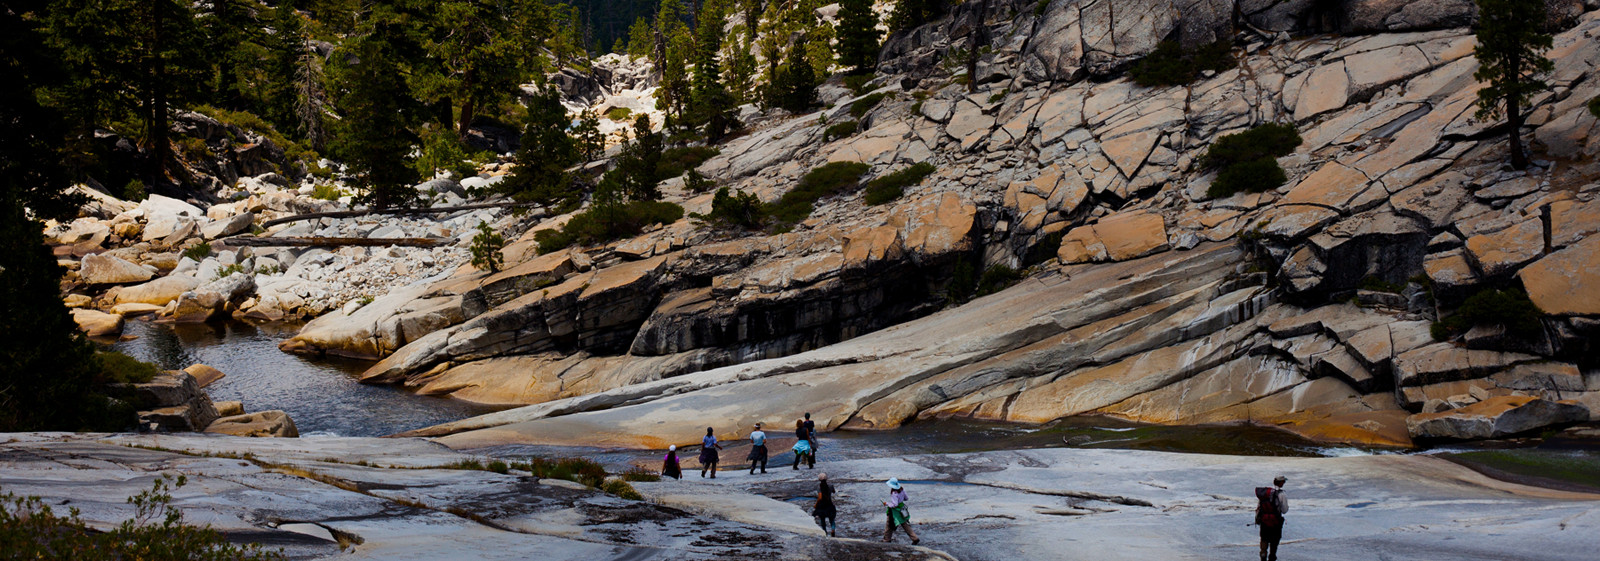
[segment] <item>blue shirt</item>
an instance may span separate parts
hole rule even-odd
[[[758,430],[751,433],[750,438],[754,446],[764,446],[766,435],[763,431]]]

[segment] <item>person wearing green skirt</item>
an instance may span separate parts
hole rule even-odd
[[[908,496],[897,478],[891,478],[887,483],[890,495],[889,499],[883,502],[886,508],[887,523],[883,542],[892,542],[894,532],[897,527],[903,528],[912,540],[912,545],[920,544],[920,539],[910,525],[909,519]]]

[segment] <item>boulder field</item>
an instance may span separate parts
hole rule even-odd
[[[867,163],[871,178],[923,161],[937,170],[894,202],[869,207],[855,194],[823,199],[808,220],[781,234],[718,231],[688,219],[609,245],[537,254],[532,234],[566,217],[537,224],[507,247],[507,269],[494,275],[463,267],[448,278],[394,292],[362,309],[325,314],[284,345],[285,350],[382,358],[362,378],[485,403],[529,406],[416,432],[462,447],[514,442],[654,447],[695,441],[695,425],[739,429],[756,420],[787,422],[806,410],[833,428],[887,429],[916,418],[959,416],[1033,423],[1086,412],[1160,423],[1252,422],[1282,427],[1314,438],[1399,445],[1442,437],[1422,415],[1470,418],[1516,411],[1520,420],[1490,425],[1536,428],[1596,415],[1600,392],[1592,343],[1600,332],[1597,232],[1600,228],[1600,123],[1583,105],[1600,94],[1600,11],[1562,3],[1548,92],[1535,98],[1529,124],[1537,164],[1524,172],[1506,169],[1504,138],[1475,116],[1474,37],[1452,19],[1461,6],[1418,12],[1369,2],[1350,9],[1340,35],[1302,38],[1248,30],[1236,36],[1238,67],[1206,76],[1190,86],[1146,88],[1125,79],[1085,80],[1082,75],[1154,48],[1127,41],[1042,63],[1036,48],[1062,37],[1103,33],[1106,20],[1056,1],[1044,9],[977,15],[964,6],[946,19],[894,39],[870,89],[885,96],[859,115],[859,133],[830,141],[823,132],[860,97],[834,85],[821,88],[830,109],[794,118],[758,113],[747,123],[758,132],[730,141],[698,171],[720,184],[774,201],[812,167],[837,160]],[[1199,163],[1206,149],[1224,135],[1268,122],[1293,123],[1304,141],[1279,162],[1289,181],[1279,189],[1215,198],[1208,191],[1217,174]],[[1463,332],[1434,328],[1472,297],[1501,287],[1525,292],[1537,310],[1537,330],[1514,332],[1492,320]],[[976,24],[1030,39],[1003,43],[979,65],[981,83],[972,94],[924,54],[969,40]],[[1001,267],[1021,270],[1025,281],[962,304],[961,279]],[[1139,20],[1161,36],[1210,41],[1199,9],[1172,20]],[[690,212],[708,212],[710,195],[684,192],[673,179],[662,190]],[[1453,411],[1500,398],[1532,399],[1533,406]]]

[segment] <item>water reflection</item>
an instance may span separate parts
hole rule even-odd
[[[299,325],[274,324],[256,325],[235,322],[173,325],[157,324],[147,321],[129,321],[124,333],[137,338],[110,345],[115,349],[167,369],[179,369],[197,363],[209,364],[228,375],[206,389],[215,401],[242,400],[247,411],[281,409],[290,414],[302,434],[352,436],[380,436],[457,420],[497,410],[446,398],[419,396],[395,387],[357,384],[356,378],[371,362],[333,358],[310,358],[281,352],[276,345],[296,332]]]

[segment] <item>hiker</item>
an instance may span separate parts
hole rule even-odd
[[[826,472],[818,474],[819,488],[817,495],[817,501],[812,512],[814,518],[825,533],[832,537],[836,537],[836,517],[837,511],[833,501],[834,488],[828,483]]]
[[[682,479],[681,469],[677,455],[675,445],[670,445],[667,453],[664,459],[664,463],[662,473],[663,477],[670,477],[674,479]]]
[[[752,443],[752,448],[747,458],[751,463],[750,474],[754,474],[759,463],[761,473],[765,474],[769,455],[766,445],[766,435],[761,429],[761,423],[755,423],[753,432],[749,435]]]
[[[803,420],[797,420],[796,431],[797,441],[792,450],[794,451],[795,457],[792,469],[798,470],[801,462],[804,461],[808,464],[808,469],[814,469],[816,452],[816,446],[814,440],[809,438]]]
[[[910,526],[909,519],[908,497],[897,478],[891,478],[887,483],[890,495],[889,499],[881,504],[886,506],[887,523],[883,541],[887,543],[893,541],[894,530],[898,527],[903,528],[912,540],[912,545],[920,544],[920,539]]]
[[[815,446],[815,438],[816,434],[815,429],[815,423],[811,418],[811,414],[808,412],[804,414],[803,424],[806,436],[805,439],[812,441],[814,448]]]
[[[1286,482],[1286,477],[1280,475],[1274,479],[1274,487],[1259,487],[1255,490],[1258,501],[1256,512],[1255,523],[1260,526],[1261,549],[1260,554],[1261,561],[1276,561],[1278,548],[1288,508],[1287,500],[1283,494],[1283,487]]]
[[[714,428],[708,427],[703,441],[699,459],[702,465],[701,474],[702,478],[706,477],[706,474],[709,469],[711,479],[716,477],[717,465],[719,461],[719,457],[718,450],[722,449],[714,434]]]

